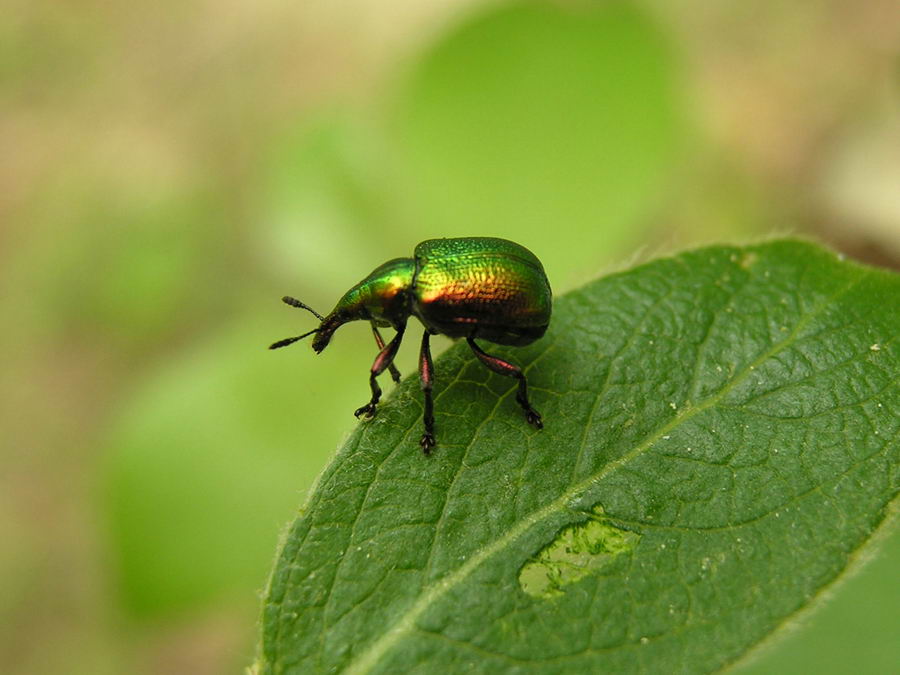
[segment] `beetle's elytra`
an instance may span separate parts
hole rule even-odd
[[[417,245],[413,258],[397,258],[384,263],[344,294],[330,314],[324,316],[292,297],[283,297],[284,303],[312,312],[321,322],[318,327],[302,335],[281,340],[271,345],[269,349],[278,349],[314,334],[312,347],[318,354],[326,347],[336,329],[345,323],[356,320],[369,320],[379,351],[370,370],[371,400],[354,412],[356,416],[374,416],[382,393],[376,378],[387,369],[397,383],[401,377],[393,364],[410,316],[416,316],[424,326],[419,362],[419,375],[424,398],[424,433],[419,443],[427,455],[435,445],[432,391],[434,372],[429,342],[431,335],[442,334],[454,338],[465,338],[478,359],[491,371],[518,379],[517,400],[530,424],[542,429],[541,417],[528,401],[526,377],[519,367],[484,352],[476,343],[475,338],[503,345],[525,346],[545,335],[551,315],[552,293],[542,265],[536,256],[519,244],[499,238],[472,237],[427,240]],[[386,345],[377,328],[393,327],[397,334]]]

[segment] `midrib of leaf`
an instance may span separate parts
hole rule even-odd
[[[604,466],[601,470],[565,491],[556,499],[522,519],[496,540],[478,550],[453,572],[424,588],[418,600],[411,605],[389,629],[346,667],[346,673],[368,673],[396,643],[413,630],[415,622],[430,606],[463,581],[484,562],[508,546],[536,524],[565,509],[589,489],[626,464],[639,456],[659,440],[682,424],[715,405],[763,363],[795,343],[799,333],[831,304],[862,281],[865,276],[860,276],[824,299],[797,322],[789,335],[755,359],[718,392],[697,404],[685,409],[628,452]]]

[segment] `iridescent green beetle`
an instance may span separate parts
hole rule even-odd
[[[435,445],[432,392],[434,372],[429,341],[431,335],[442,334],[454,338],[465,338],[478,359],[493,372],[518,379],[517,401],[524,410],[527,421],[539,429],[543,427],[541,417],[528,401],[526,378],[521,368],[486,353],[475,342],[476,338],[503,345],[525,346],[545,335],[551,315],[552,293],[542,265],[536,256],[519,244],[499,238],[472,237],[428,240],[417,245],[413,258],[397,258],[384,263],[344,294],[328,316],[323,316],[293,297],[283,297],[285,304],[311,311],[321,322],[318,327],[302,335],[281,340],[271,345],[269,349],[279,349],[315,333],[312,346],[318,354],[326,347],[336,329],[345,323],[356,320],[370,321],[379,352],[370,370],[371,400],[354,412],[356,416],[374,416],[382,393],[376,378],[387,369],[398,383],[400,376],[393,363],[410,316],[416,316],[425,326],[419,360],[419,375],[424,398],[424,433],[419,443],[427,455]],[[386,345],[377,327],[395,328],[396,334]]]

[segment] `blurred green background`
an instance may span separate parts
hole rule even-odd
[[[303,346],[271,354],[268,343],[315,326],[313,317],[281,305],[280,296],[294,294],[322,312],[371,269],[431,236],[492,235],[518,240],[542,257],[556,293],[650,256],[711,241],[741,242],[778,233],[810,234],[865,262],[900,268],[900,17],[892,0],[730,3],[643,1],[498,3],[479,0],[300,2],[42,2],[6,0],[0,25],[0,432],[0,663],[14,673],[234,673],[253,659],[259,597],[281,533],[318,473],[355,423],[351,412],[368,397],[366,373],[375,351],[367,325],[349,325],[322,357]],[[888,672],[900,661],[896,635],[899,601],[900,538],[893,536],[878,557],[839,589],[825,609],[742,672]],[[405,374],[414,371],[415,349],[405,349],[398,362]]]

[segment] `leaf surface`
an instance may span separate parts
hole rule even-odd
[[[458,671],[467,668],[515,672],[710,672],[733,662],[810,603],[840,576],[888,513],[898,485],[900,283],[896,275],[846,262],[810,243],[781,241],[743,248],[711,247],[656,261],[594,282],[557,299],[548,336],[527,348],[489,350],[525,366],[533,403],[545,418],[540,432],[525,424],[510,380],[488,373],[460,343],[436,362],[437,451],[426,459],[418,449],[422,408],[416,378],[407,378],[371,422],[360,425],[337,455],[286,537],[267,590],[258,668],[265,673]]]

